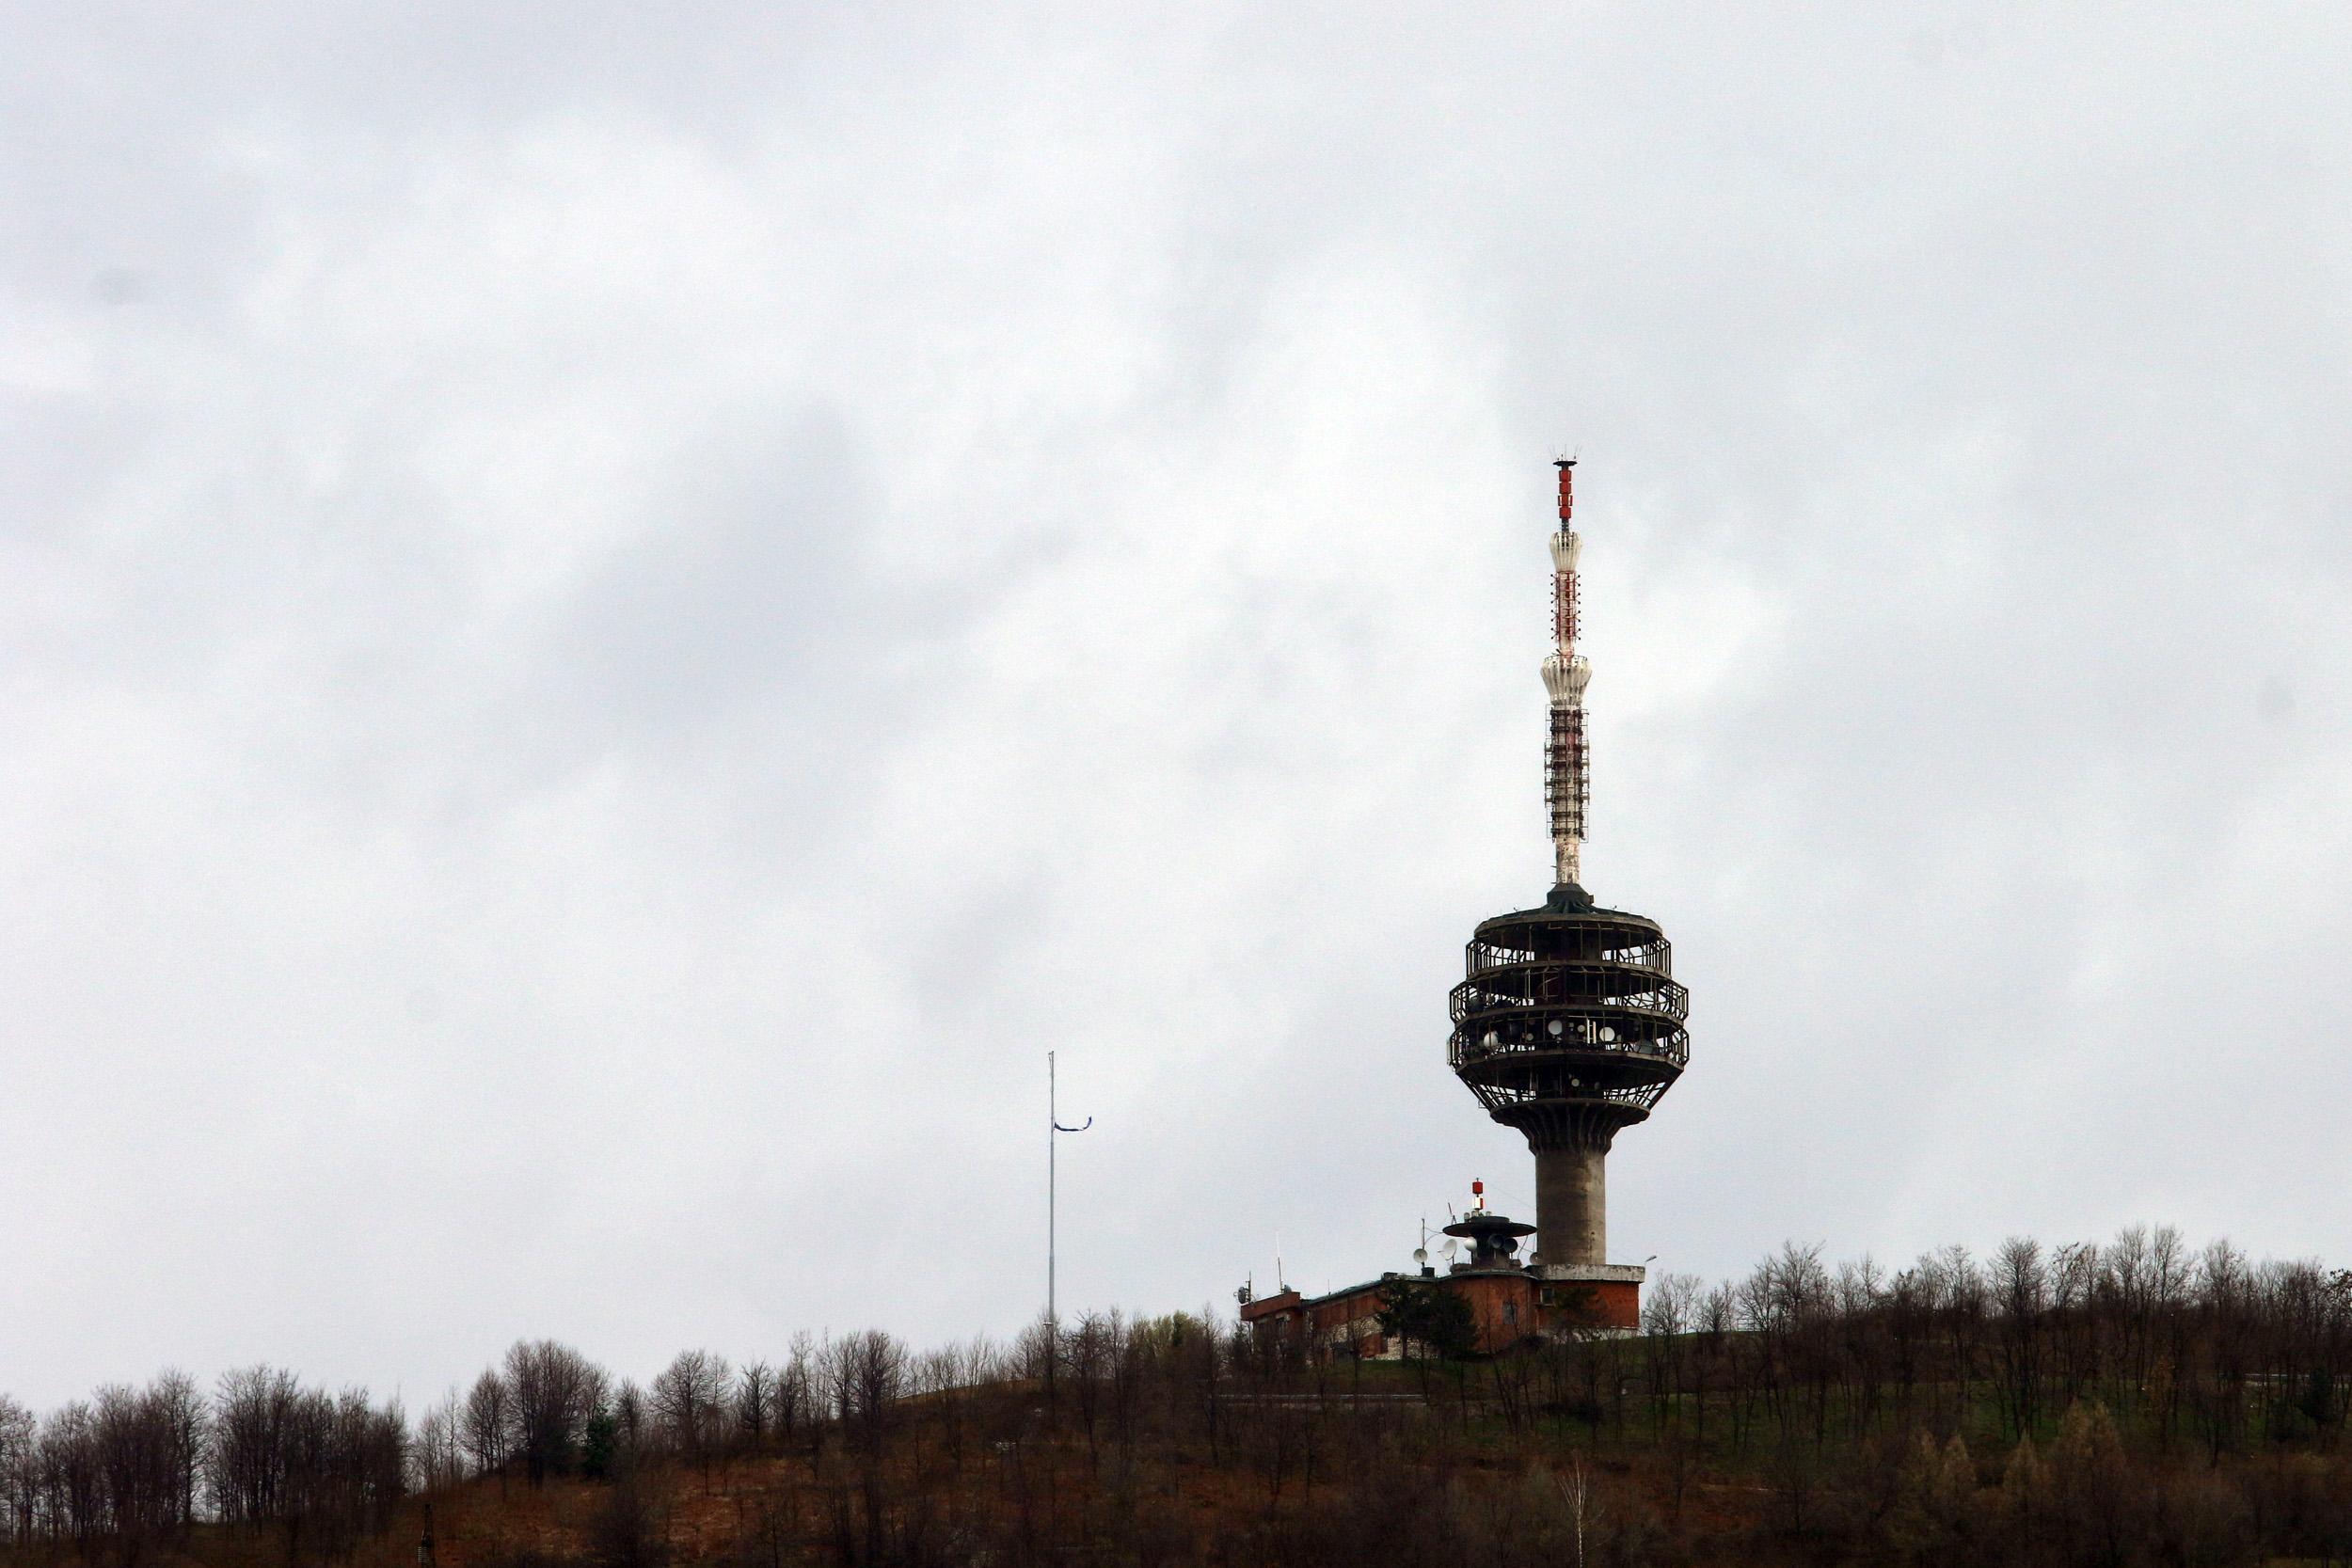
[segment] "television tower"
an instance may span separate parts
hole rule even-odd
[[[1605,1159],[1618,1132],[1645,1118],[1688,1063],[1687,990],[1672,979],[1670,945],[1656,921],[1597,905],[1580,883],[1590,792],[1584,698],[1592,668],[1578,651],[1580,536],[1571,526],[1574,458],[1558,462],[1558,525],[1552,539],[1555,648],[1541,668],[1549,702],[1545,790],[1554,850],[1554,884],[1544,904],[1482,921],[1467,948],[1467,978],[1452,991],[1451,1066],[1495,1120],[1521,1132],[1535,1158],[1537,1209],[1534,1271],[1541,1278],[1610,1284],[1618,1291],[1639,1284],[1641,1270],[1607,1265]]]

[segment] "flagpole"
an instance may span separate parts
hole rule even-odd
[[[1057,1107],[1056,1053],[1049,1050],[1049,1218],[1048,1309],[1047,1313],[1049,1354],[1057,1328]]]
[[[1062,1127],[1057,1118],[1057,1052],[1048,1051],[1049,1090],[1048,1267],[1048,1302],[1046,1317],[1047,1361],[1046,1375],[1048,1389],[1052,1387],[1057,1355],[1057,1140],[1059,1133],[1083,1132],[1091,1127],[1093,1118],[1089,1116],[1076,1128]]]

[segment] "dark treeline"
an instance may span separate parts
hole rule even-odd
[[[199,1524],[278,1534],[294,1559],[347,1559],[359,1540],[385,1529],[402,1499],[492,1476],[537,1484],[564,1475],[602,1481],[643,1456],[680,1456],[701,1463],[835,1429],[867,1441],[912,1388],[911,1367],[929,1379],[1007,1376],[1003,1357],[989,1350],[916,1358],[887,1334],[866,1332],[820,1341],[802,1335],[780,1366],[757,1361],[739,1369],[707,1351],[685,1352],[645,1386],[614,1380],[580,1353],[550,1340],[518,1342],[462,1397],[453,1394],[411,1424],[397,1403],[375,1404],[364,1391],[308,1388],[291,1372],[262,1366],[230,1372],[208,1393],[183,1372],[166,1372],[144,1388],[113,1385],[41,1417],[0,1394],[0,1547],[65,1548],[85,1557],[100,1544],[126,1559],[184,1542]]]
[[[1953,1246],[1890,1275],[1867,1260],[1827,1269],[1817,1249],[1789,1246],[1741,1279],[1706,1290],[1692,1277],[1670,1275],[1654,1283],[1645,1306],[1642,1380],[1659,1419],[1726,1420],[1735,1448],[1763,1426],[1774,1443],[1917,1427],[2015,1439],[2050,1432],[2070,1405],[2092,1400],[2165,1448],[2189,1440],[2217,1454],[2244,1449],[2251,1437],[2328,1440],[2342,1421],[2352,1377],[2352,1275],[2310,1262],[2250,1263],[2225,1241],[2191,1254],[2175,1230],[2129,1228],[2106,1246],[2086,1243],[2048,1251],[2035,1242],[2012,1239],[1983,1263]],[[1622,1423],[1622,1389],[1610,1413]]]
[[[1788,1562],[2201,1564],[2352,1561],[2352,1467],[2340,1445],[2352,1386],[2352,1275],[2307,1263],[2250,1263],[2225,1243],[2192,1251],[2161,1228],[2056,1250],[2011,1241],[1986,1260],[1948,1248],[1892,1273],[1792,1245],[1723,1285],[1670,1275],[1652,1282],[1643,1336],[1533,1344],[1496,1358],[1385,1364],[1306,1357],[1202,1315],[1089,1314],[1001,1345],[982,1340],[921,1354],[879,1332],[794,1339],[772,1360],[686,1352],[644,1383],[614,1377],[566,1345],[529,1340],[413,1419],[356,1391],[328,1394],[268,1368],[232,1372],[209,1390],[176,1373],[36,1417],[0,1400],[0,1549],[24,1562],[397,1563],[411,1560],[428,1501],[438,1519],[438,1568],[659,1568],[1043,1561],[1452,1564]]]
[[[346,1555],[358,1540],[383,1528],[407,1488],[407,1433],[399,1409],[372,1404],[365,1395],[306,1389],[289,1373],[258,1367],[226,1375],[209,1398],[183,1373],[166,1373],[142,1389],[112,1385],[40,1420],[14,1401],[0,1395],[0,1539],[12,1546],[69,1546],[84,1557],[101,1544],[127,1560],[181,1541],[199,1520],[280,1532],[290,1554]]]
[[[1547,1408],[1580,1423],[1599,1450],[1645,1454],[1668,1524],[1678,1523],[1695,1481],[1730,1472],[1751,1476],[1771,1506],[1759,1522],[1787,1544],[1809,1541],[1820,1561],[1868,1549],[1916,1561],[2154,1563],[2352,1560],[2352,1474],[2340,1444],[2352,1389],[2352,1273],[2305,1261],[2253,1263],[2224,1241],[2191,1250],[2175,1229],[2130,1227],[2110,1243],[2055,1247],[2013,1238],[1984,1260],[1949,1246],[1890,1274],[1867,1259],[1828,1267],[1817,1248],[1788,1246],[1740,1279],[1708,1287],[1689,1275],[1664,1275],[1646,1293],[1644,1336],[1498,1360],[1483,1370],[1492,1402],[1507,1423]]]

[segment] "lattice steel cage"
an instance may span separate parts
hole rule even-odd
[[[1535,1135],[1548,1131],[1605,1138],[1617,1128],[1644,1119],[1688,1063],[1688,991],[1673,979],[1671,945],[1657,924],[1640,915],[1591,907],[1577,890],[1565,889],[1544,908],[1499,916],[1481,924],[1466,951],[1467,978],[1451,992],[1450,1065],[1494,1117]]]

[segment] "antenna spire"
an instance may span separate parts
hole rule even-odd
[[[1543,662],[1542,674],[1550,702],[1546,758],[1546,798],[1555,853],[1555,883],[1564,887],[1579,885],[1589,794],[1588,756],[1583,695],[1592,673],[1589,662],[1575,650],[1580,623],[1578,563],[1581,542],[1571,524],[1575,457],[1557,459],[1559,528],[1549,543],[1553,564],[1555,651]]]

